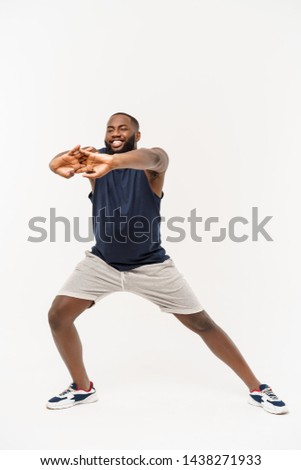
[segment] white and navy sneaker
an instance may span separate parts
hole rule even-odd
[[[98,400],[95,389],[92,382],[90,382],[90,386],[89,390],[78,389],[76,383],[72,383],[66,390],[50,399],[45,406],[49,409],[54,409],[52,410],[68,408],[80,404],[86,404],[94,402]]]
[[[275,414],[283,414],[288,413],[288,409],[285,403],[277,397],[270,387],[266,384],[261,384],[258,390],[254,390],[250,392],[249,397],[249,404],[259,407],[261,407],[266,411]]]

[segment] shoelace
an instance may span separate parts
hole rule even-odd
[[[68,388],[61,393],[60,392],[59,396],[63,396],[66,395],[66,394],[71,392],[72,394],[74,391],[73,387],[72,389],[72,383]]]
[[[261,392],[269,396],[272,400],[277,400],[278,402],[279,398],[276,395],[272,390],[271,388],[266,388]]]

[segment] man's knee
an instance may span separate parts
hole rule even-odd
[[[203,311],[192,314],[182,315],[178,314],[174,314],[183,324],[192,330],[197,333],[201,333],[209,330],[215,327],[216,325],[212,319],[204,309]]]
[[[89,308],[94,302],[85,300],[72,298],[67,296],[56,296],[52,303],[51,307],[48,313],[48,320],[52,331],[58,331],[72,325],[77,316],[87,308]]]
[[[52,304],[48,313],[48,321],[50,326],[53,331],[57,331],[63,328],[69,322],[65,321],[70,317],[66,314],[66,306],[64,306],[62,302],[59,302],[55,299]]]

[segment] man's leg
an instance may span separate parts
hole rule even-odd
[[[73,380],[81,390],[88,390],[90,386],[90,381],[83,362],[82,345],[77,331],[74,324],[75,319],[85,310],[91,306],[94,302],[90,300],[85,300],[62,295],[57,295],[54,300],[48,314],[49,323],[56,346],[70,373]]]
[[[215,355],[233,369],[236,374],[240,377],[250,390],[258,389],[261,382],[255,376],[238,349],[229,337],[210,317],[205,310],[192,314],[174,314],[175,317],[187,327],[200,336]]]

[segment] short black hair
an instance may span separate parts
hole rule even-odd
[[[113,116],[110,117],[117,115],[124,115],[130,118],[130,119],[132,123],[135,127],[138,132],[140,128],[140,126],[138,120],[134,117],[127,113],[123,112],[117,112],[111,115]]]

